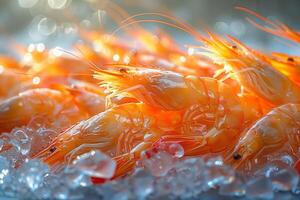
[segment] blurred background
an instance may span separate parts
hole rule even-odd
[[[66,48],[79,40],[77,32],[79,27],[89,30],[99,30],[104,29],[111,32],[119,27],[111,17],[120,17],[120,10],[117,10],[114,5],[120,6],[123,9],[130,15],[146,12],[157,12],[170,13],[192,24],[197,30],[202,31],[205,25],[221,35],[230,34],[240,39],[255,48],[266,51],[277,51],[291,53],[296,55],[300,53],[299,48],[294,44],[290,42],[263,32],[255,28],[244,19],[249,15],[235,9],[235,6],[243,6],[254,10],[271,19],[277,19],[296,29],[300,29],[300,0],[184,0],[86,0],[4,0],[0,2],[0,53],[11,53],[11,43],[16,42],[25,44],[36,43],[42,43],[49,47],[60,46]],[[146,28],[154,30],[160,28],[169,32],[182,44],[196,44],[196,41],[184,32],[155,23],[141,24]],[[146,19],[157,18],[153,16]],[[122,34],[121,30],[118,35]]]

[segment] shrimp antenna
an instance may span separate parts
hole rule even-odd
[[[87,60],[86,58],[82,61],[86,63],[91,67],[92,71],[92,72],[97,73],[101,73],[113,76],[121,76],[120,74],[112,72],[108,72],[110,71],[100,69],[98,66],[89,60]],[[80,58],[79,56],[69,51],[62,49],[58,48],[62,51],[72,56],[75,56],[76,58]],[[81,49],[75,48],[80,51],[81,54],[83,54],[83,52],[79,50]]]
[[[86,63],[87,64],[91,67],[92,70],[98,70],[99,68],[96,64],[91,61],[87,59],[82,55],[84,55],[82,51],[77,47],[75,47],[77,51],[79,51],[82,56],[83,56],[84,60],[82,60],[79,56],[72,52],[64,49],[62,48],[57,48],[58,50],[67,54],[71,56],[76,58],[82,62]]]
[[[257,28],[262,30],[266,32],[277,36],[283,38],[290,40],[297,43],[300,43],[300,33],[297,32],[293,30],[289,27],[283,23],[281,21],[277,20],[272,21],[252,10],[248,9],[244,7],[237,6],[236,9],[243,11],[252,15],[262,20],[272,27],[266,27],[261,25],[257,23],[251,19],[250,18],[246,18],[247,21]]]

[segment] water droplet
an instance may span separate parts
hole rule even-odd
[[[55,22],[55,21],[52,20],[52,19],[44,17],[45,18],[42,18],[38,24],[38,30],[42,35],[47,36],[51,35],[52,34],[56,31],[57,26]]]
[[[180,144],[174,143],[175,144],[170,144],[168,148],[168,153],[169,153],[175,157],[178,158],[180,158],[184,156],[184,150],[182,146]]]

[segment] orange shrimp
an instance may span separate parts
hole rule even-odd
[[[216,61],[222,63],[233,72],[232,77],[236,78],[246,89],[253,92],[270,103],[277,105],[288,103],[296,103],[300,101],[300,87],[281,73],[272,67],[270,62],[260,53],[251,49],[233,37],[230,36],[231,42],[225,40],[211,33],[210,34],[210,39],[201,39],[205,45],[205,49],[210,52],[204,54],[210,57]]]
[[[228,162],[237,168],[251,171],[255,165],[259,165],[268,161],[268,156],[275,152],[282,152],[287,153],[294,158],[299,159],[300,133],[300,104],[286,104],[275,108],[262,118],[257,121],[250,129],[246,131],[240,139],[232,153],[227,159]]]
[[[103,81],[106,86],[116,92],[121,91],[125,91],[131,94],[143,103],[156,108],[168,111],[180,111],[179,115],[180,122],[174,125],[176,130],[170,135],[166,133],[162,136],[153,135],[146,138],[144,142],[140,144],[139,148],[134,149],[139,153],[149,145],[159,142],[171,142],[180,143],[184,148],[187,155],[202,155],[206,153],[220,152],[226,152],[233,147],[239,136],[241,130],[258,118],[262,114],[260,110],[253,111],[254,107],[249,106],[252,104],[255,106],[256,102],[247,101],[247,105],[242,103],[237,95],[232,92],[230,86],[211,78],[198,77],[191,76],[185,77],[180,74],[173,72],[142,68],[124,67],[118,70],[98,70],[94,76]],[[127,165],[132,166],[132,163],[135,159],[131,162],[119,156],[120,161],[118,161],[121,169]]]
[[[65,94],[59,91],[50,89],[42,88],[25,91],[16,96],[14,96],[5,100],[0,103],[0,132],[9,131],[13,128],[22,126],[27,124],[33,117],[38,115],[42,116],[46,116],[55,123],[62,123],[57,125],[62,128],[78,121],[86,117],[86,113],[82,111],[77,108],[73,101],[73,97]]]
[[[247,19],[251,24],[260,29],[266,32],[270,33],[279,37],[287,39],[297,43],[300,44],[300,33],[294,30],[285,24],[279,21],[280,20],[273,21],[266,18],[254,11],[243,7],[236,7],[236,9],[243,11],[252,15],[258,18],[267,23],[268,26],[269,24],[269,27],[266,27],[259,24],[248,18]]]
[[[67,164],[78,155],[86,152],[92,149],[98,149],[104,152],[114,155],[121,155],[129,152],[144,140],[145,135],[150,134],[162,134],[165,130],[161,131],[162,128],[168,129],[170,124],[166,119],[171,118],[165,116],[174,116],[167,113],[159,112],[140,103],[129,103],[116,106],[105,111],[88,119],[76,124],[59,135],[50,146],[35,156],[38,157],[43,158],[44,162],[52,166],[56,166],[62,164]],[[157,119],[153,116],[159,116],[160,120]]]
[[[218,120],[224,117],[234,126],[241,123],[234,120],[243,118],[243,111],[248,109],[243,107],[238,96],[231,91],[230,86],[215,79],[206,77],[185,76],[171,71],[167,71],[137,67],[123,66],[115,67],[111,70],[103,70],[99,69],[95,71],[94,77],[102,81],[101,84],[113,92],[112,96],[121,92],[128,92],[140,101],[152,107],[164,110],[181,110],[186,111],[186,115],[190,115],[189,112],[196,114],[198,112],[200,118],[201,114],[208,112],[215,112],[212,116],[216,115]],[[213,119],[206,119],[209,121],[213,121]],[[225,112],[225,116],[220,114]],[[234,106],[234,110],[230,108]]]

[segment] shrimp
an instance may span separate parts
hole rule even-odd
[[[56,90],[42,88],[39,89],[34,89],[25,91],[20,93],[16,96],[14,96],[5,100],[0,103],[0,132],[9,131],[13,128],[22,126],[27,124],[34,116],[38,115],[42,115],[46,116],[55,123],[63,123],[58,125],[62,127],[68,126],[69,123],[74,123],[87,116],[86,114],[78,109],[74,103],[72,96],[68,96],[61,92]]]
[[[62,164],[67,164],[79,155],[93,149],[98,149],[102,151],[116,156],[128,153],[144,140],[145,135],[150,134],[162,135],[165,130],[161,130],[163,126],[167,129],[170,124],[164,121],[169,118],[165,116],[173,116],[168,113],[163,114],[163,113],[148,107],[141,103],[129,103],[115,106],[86,120],[84,120],[79,123],[74,125],[59,135],[50,146],[35,156],[43,159],[45,163],[49,164],[51,166],[58,166]],[[157,119],[152,116],[158,116],[162,121]],[[160,115],[153,115],[158,112]]]
[[[94,77],[102,81],[102,86],[105,86],[113,92],[112,96],[120,92],[128,92],[138,100],[152,107],[155,107],[161,110],[177,111],[182,110],[185,118],[191,120],[197,116],[199,121],[204,120],[213,125],[215,121],[223,121],[223,125],[228,123],[228,126],[237,127],[242,124],[237,119],[243,120],[243,114],[244,110],[248,111],[246,105],[244,108],[240,101],[239,97],[231,91],[230,86],[215,79],[206,77],[184,76],[175,72],[143,68],[137,68],[126,66],[122,66],[117,70],[114,66],[114,70],[103,70],[99,69],[95,73]],[[212,113],[206,115],[204,113]]]
[[[261,16],[261,15],[254,11],[243,7],[235,7],[239,10],[243,11],[252,15],[264,21],[270,27],[266,27],[259,24],[248,18],[247,19],[251,24],[260,29],[266,32],[270,33],[279,37],[287,39],[297,43],[298,44],[300,44],[300,33],[294,30],[285,24],[281,22],[278,20],[274,21],[270,20],[265,17]]]
[[[251,49],[233,37],[230,36],[231,42],[225,40],[211,33],[209,39],[204,38],[202,40],[205,46],[204,48],[210,52],[204,54],[218,62],[222,63],[233,72],[232,77],[236,78],[246,89],[256,94],[265,100],[275,105],[279,105],[287,103],[296,103],[300,101],[300,87],[287,77],[272,67],[264,55]]]
[[[178,111],[178,115],[179,123],[174,124],[175,130],[171,135],[166,133],[162,136],[153,135],[146,138],[144,142],[140,144],[140,150],[136,149],[137,153],[143,151],[149,144],[153,144],[159,142],[171,142],[180,143],[184,148],[188,155],[201,155],[211,152],[227,152],[235,143],[238,140],[239,134],[245,126],[258,118],[261,114],[260,112],[256,113],[259,116],[251,117],[243,113],[255,113],[249,110],[251,108],[250,104],[255,102],[248,102],[248,105],[242,104],[238,96],[231,91],[230,86],[211,78],[188,76],[186,77],[180,74],[174,72],[140,68],[125,67],[118,70],[100,70],[96,72],[95,77],[104,81],[104,85],[116,92],[121,91],[130,93],[140,101],[150,106],[160,110],[171,111]],[[128,167],[133,164],[120,156],[120,167],[128,162]]]
[[[226,160],[235,167],[239,169],[243,169],[250,172],[253,168],[255,166],[268,161],[268,156],[275,152],[283,152],[287,153],[291,156],[299,159],[300,135],[300,104],[294,104],[290,103],[277,107],[273,109],[266,115],[262,118],[255,122],[253,126],[243,134],[234,149],[233,152]]]

